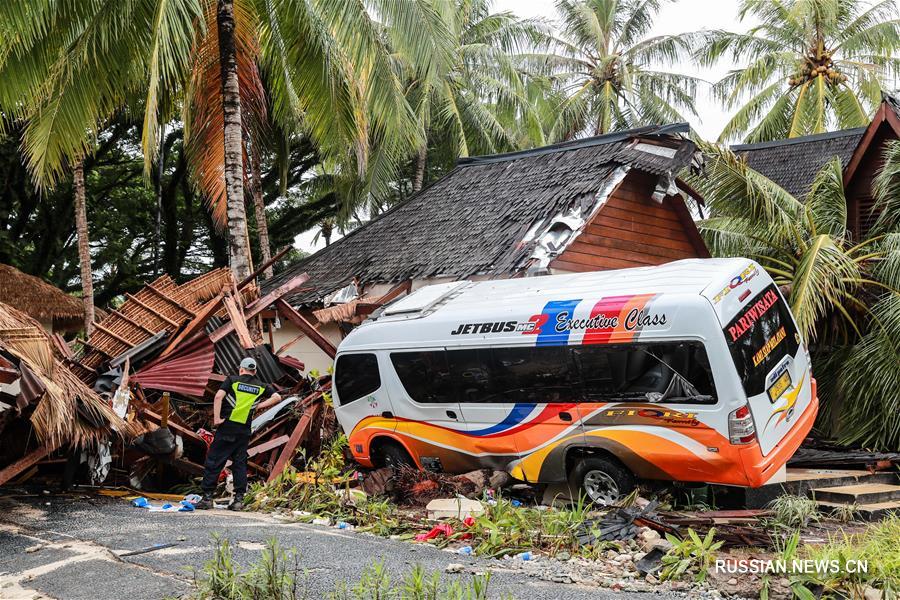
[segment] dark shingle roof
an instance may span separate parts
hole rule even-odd
[[[313,304],[357,277],[363,282],[391,283],[420,278],[510,274],[519,270],[534,248],[521,243],[526,233],[538,221],[575,209],[582,211],[595,204],[597,194],[623,164],[653,174],[676,173],[689,164],[696,147],[680,134],[688,132],[686,123],[661,127],[647,127],[515,153],[462,159],[454,170],[414,196],[263,284],[269,290],[296,274],[307,272],[314,290],[289,297],[291,304]],[[635,148],[637,140],[650,138],[663,141],[675,150],[657,152],[646,146]]]
[[[730,146],[734,152],[745,157],[749,166],[778,184],[794,196],[801,198],[807,194],[818,171],[827,162],[836,156],[840,158],[843,166],[846,166],[866,129],[866,127],[766,142]]]

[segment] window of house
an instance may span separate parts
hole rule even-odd
[[[371,353],[361,353],[359,354],[345,354],[338,357],[335,367],[335,386],[340,405],[346,405],[378,390],[381,384],[376,355]]]

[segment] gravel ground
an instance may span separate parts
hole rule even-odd
[[[465,566],[461,574],[443,574],[444,581],[471,577],[471,573],[491,571],[491,596],[510,595],[515,598],[578,600],[613,598],[620,600],[683,599],[686,595],[670,592],[663,594],[613,591],[596,586],[543,582],[538,560],[526,575],[508,562],[458,556],[426,545],[409,543],[320,526],[280,522],[266,515],[217,511],[186,513],[151,513],[116,499],[56,497],[42,497],[0,498],[0,599],[56,598],[65,600],[156,599],[181,595],[190,589],[193,573],[212,557],[212,534],[231,540],[237,561],[244,566],[257,561],[266,541],[275,537],[284,548],[297,548],[301,568],[307,572],[308,598],[325,598],[338,582],[354,583],[372,561],[383,561],[388,572],[396,579],[418,563],[428,570],[444,572],[450,563],[460,563]],[[171,542],[176,546],[120,559],[119,554]]]

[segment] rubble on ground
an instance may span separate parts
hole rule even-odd
[[[328,398],[331,377],[311,377],[297,359],[275,353],[262,336],[262,318],[291,320],[332,357],[336,349],[316,332],[314,326],[280,299],[302,288],[307,275],[296,276],[261,298],[252,278],[237,283],[229,269],[217,269],[181,284],[164,275],[133,294],[94,325],[91,335],[70,345],[59,336],[47,333],[36,321],[12,308],[0,304],[0,431],[6,440],[17,440],[0,450],[0,484],[23,483],[41,467],[49,467],[63,488],[77,478],[80,483],[124,485],[139,489],[163,489],[200,475],[212,434],[212,398],[226,376],[237,373],[239,360],[249,356],[257,361],[259,378],[279,391],[285,401],[253,419],[249,466],[250,477],[271,479],[299,458],[318,455],[324,430],[328,436],[338,429]]]

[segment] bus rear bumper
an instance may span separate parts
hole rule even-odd
[[[801,415],[790,431],[767,455],[763,457],[758,442],[741,450],[741,459],[747,479],[747,487],[756,488],[766,484],[795,453],[811,430],[818,412],[819,404],[816,391],[816,381],[812,378],[812,397],[809,404]]]

